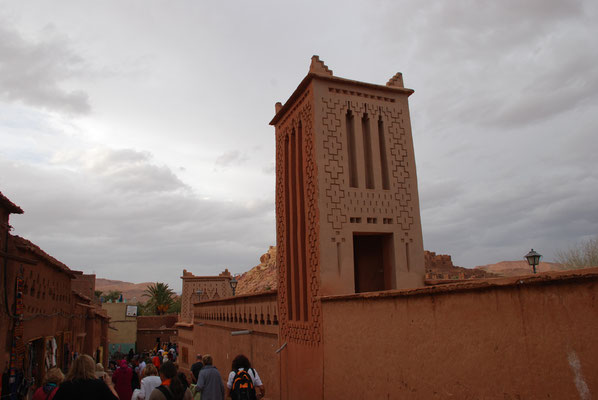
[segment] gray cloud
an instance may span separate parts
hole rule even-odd
[[[67,39],[57,35],[51,26],[47,26],[41,33],[45,38],[38,41],[24,38],[13,28],[0,18],[0,96],[7,101],[19,101],[30,106],[43,108],[54,111],[60,111],[78,114],[87,113],[91,110],[87,93],[81,90],[66,88],[65,82],[80,71],[84,63],[83,59],[69,48]]]
[[[259,256],[274,242],[273,201],[266,199],[247,204],[214,200],[204,200],[179,181],[168,169],[152,166],[150,155],[129,150],[111,151],[104,149],[101,157],[96,157],[90,166],[73,172],[58,166],[50,169],[27,166],[0,158],[0,169],[5,177],[0,180],[5,194],[26,210],[23,216],[13,216],[11,221],[16,233],[28,238],[72,268],[96,272],[98,276],[129,281],[159,280],[167,282],[174,287],[180,287],[180,275],[183,268],[192,269],[195,273],[208,275],[225,268],[240,272],[257,265]],[[144,191],[139,191],[139,182],[152,182]],[[131,163],[135,165],[133,175],[127,166]]]
[[[219,167],[227,167],[233,165],[240,165],[246,162],[250,158],[245,154],[238,150],[233,150],[224,153],[218,156],[215,161],[215,165]]]
[[[107,1],[90,4],[73,1],[61,9],[48,2],[4,2],[5,9],[22,19],[18,32],[3,24],[2,54],[13,54],[20,63],[8,62],[14,76],[25,76],[18,66],[46,62],[51,68],[33,70],[57,96],[43,104],[37,88],[25,83],[0,94],[6,106],[0,115],[1,163],[0,184],[4,192],[25,208],[26,215],[13,218],[17,229],[72,266],[92,266],[103,276],[139,281],[149,277],[175,283],[183,265],[198,273],[215,274],[226,265],[237,271],[247,269],[274,240],[273,170],[274,152],[273,129],[267,125],[273,114],[275,101],[285,101],[306,73],[312,53],[319,54],[337,76],[383,84],[397,71],[403,71],[406,84],[417,91],[409,100],[417,163],[425,248],[453,255],[456,264],[469,266],[519,258],[533,247],[550,259],[554,251],[598,233],[595,155],[598,106],[598,3],[590,0],[473,1],[354,1],[277,5],[259,1],[235,6],[233,10],[218,3],[167,3],[149,0],[143,10],[133,3]],[[19,102],[51,110],[75,112],[63,104],[79,81],[93,100],[94,113],[82,118],[56,120],[18,107]],[[41,40],[32,39],[49,20],[69,39],[50,34]],[[103,79],[90,82],[89,70],[103,71]],[[82,14],[94,14],[81,24]]]

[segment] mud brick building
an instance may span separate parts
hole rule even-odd
[[[24,211],[0,193],[0,264],[1,268],[0,323],[3,328],[0,332],[0,364],[10,369],[19,384],[22,376],[29,382],[40,383],[47,369],[53,365],[67,370],[75,352],[80,353],[87,353],[95,357],[101,362],[106,362],[104,349],[107,345],[108,318],[90,298],[78,292],[73,291],[73,282],[83,275],[80,271],[74,271],[42,250],[39,246],[24,238],[10,234],[9,214],[22,214]],[[3,394],[10,388],[3,387]]]
[[[587,398],[598,391],[598,342],[594,338],[598,323],[598,269],[545,273],[514,278],[488,278],[438,285],[426,285],[415,162],[408,103],[412,90],[404,88],[402,74],[395,74],[384,86],[338,78],[318,57],[314,56],[308,73],[284,105],[277,102],[274,120],[276,149],[276,212],[278,291],[216,299],[192,299],[193,318],[185,323],[186,368],[197,352],[213,354],[216,367],[226,376],[233,357],[239,353],[247,354],[268,388],[267,399],[490,398]],[[430,254],[427,260],[448,268],[449,259]]]
[[[179,322],[175,326],[178,331],[178,339],[180,356],[178,361],[182,368],[189,369],[191,364],[195,362],[196,350],[201,346],[202,340],[193,336],[193,307],[196,302],[224,298],[230,298],[232,295],[232,289],[230,283],[232,276],[228,270],[226,269],[217,276],[196,276],[191,272],[184,269],[181,277],[182,281],[181,310],[181,314]]]
[[[137,339],[136,346],[138,352],[147,352],[153,349],[158,345],[161,346],[165,343],[177,343],[178,341],[177,329],[175,325],[178,321],[178,314],[166,314],[168,315],[142,316],[137,317]]]

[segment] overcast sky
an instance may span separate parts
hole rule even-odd
[[[0,191],[25,210],[25,215],[12,215],[13,233],[26,237],[71,267],[106,278],[136,282],[163,281],[178,289],[183,267],[199,275],[217,274],[226,267],[235,273],[250,269],[275,240],[274,201],[274,129],[268,125],[276,102],[286,100],[307,72],[311,55],[318,54],[337,76],[381,84],[401,70],[407,87],[416,90],[410,99],[425,249],[452,256],[455,264],[466,267],[522,258],[532,247],[551,261],[555,252],[598,234],[598,2],[591,0],[509,0],[281,2],[134,1],[0,1]]]

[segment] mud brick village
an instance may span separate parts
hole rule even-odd
[[[275,150],[275,243],[259,259],[259,264],[238,275],[225,270],[210,276],[195,273],[192,268],[173,267],[183,286],[179,295],[170,291],[166,307],[156,311],[141,301],[149,290],[163,290],[159,285],[144,287],[101,279],[66,265],[30,240],[12,233],[25,209],[18,206],[21,199],[0,194],[1,365],[5,367],[1,398],[26,398],[33,393],[53,366],[66,372],[78,356],[89,354],[108,371],[112,361],[130,354],[144,355],[166,346],[175,349],[178,368],[190,378],[197,354],[210,353],[225,382],[234,355],[246,354],[264,382],[266,399],[577,399],[589,399],[598,395],[598,310],[597,297],[598,269],[591,266],[573,269],[557,263],[539,262],[540,254],[533,250],[519,261],[472,269],[454,266],[450,256],[424,250],[409,98],[415,91],[405,87],[401,72],[390,77],[387,83],[370,83],[338,77],[318,56],[312,56],[308,71],[284,103],[277,102],[270,122]]]

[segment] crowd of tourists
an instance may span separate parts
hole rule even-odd
[[[189,374],[178,369],[176,346],[168,349],[161,349],[150,353],[134,354],[131,350],[127,356],[119,354],[111,359],[106,371],[101,363],[96,363],[93,358],[87,355],[81,355],[74,360],[66,376],[62,372],[59,368],[52,368],[46,372],[43,384],[34,393],[33,400],[62,400],[67,399],[112,400],[116,399],[125,400],[223,400],[228,397],[237,400],[257,400],[265,397],[265,389],[257,371],[252,367],[248,358],[241,354],[234,358],[225,385],[219,371],[213,364],[213,356],[198,354]]]

